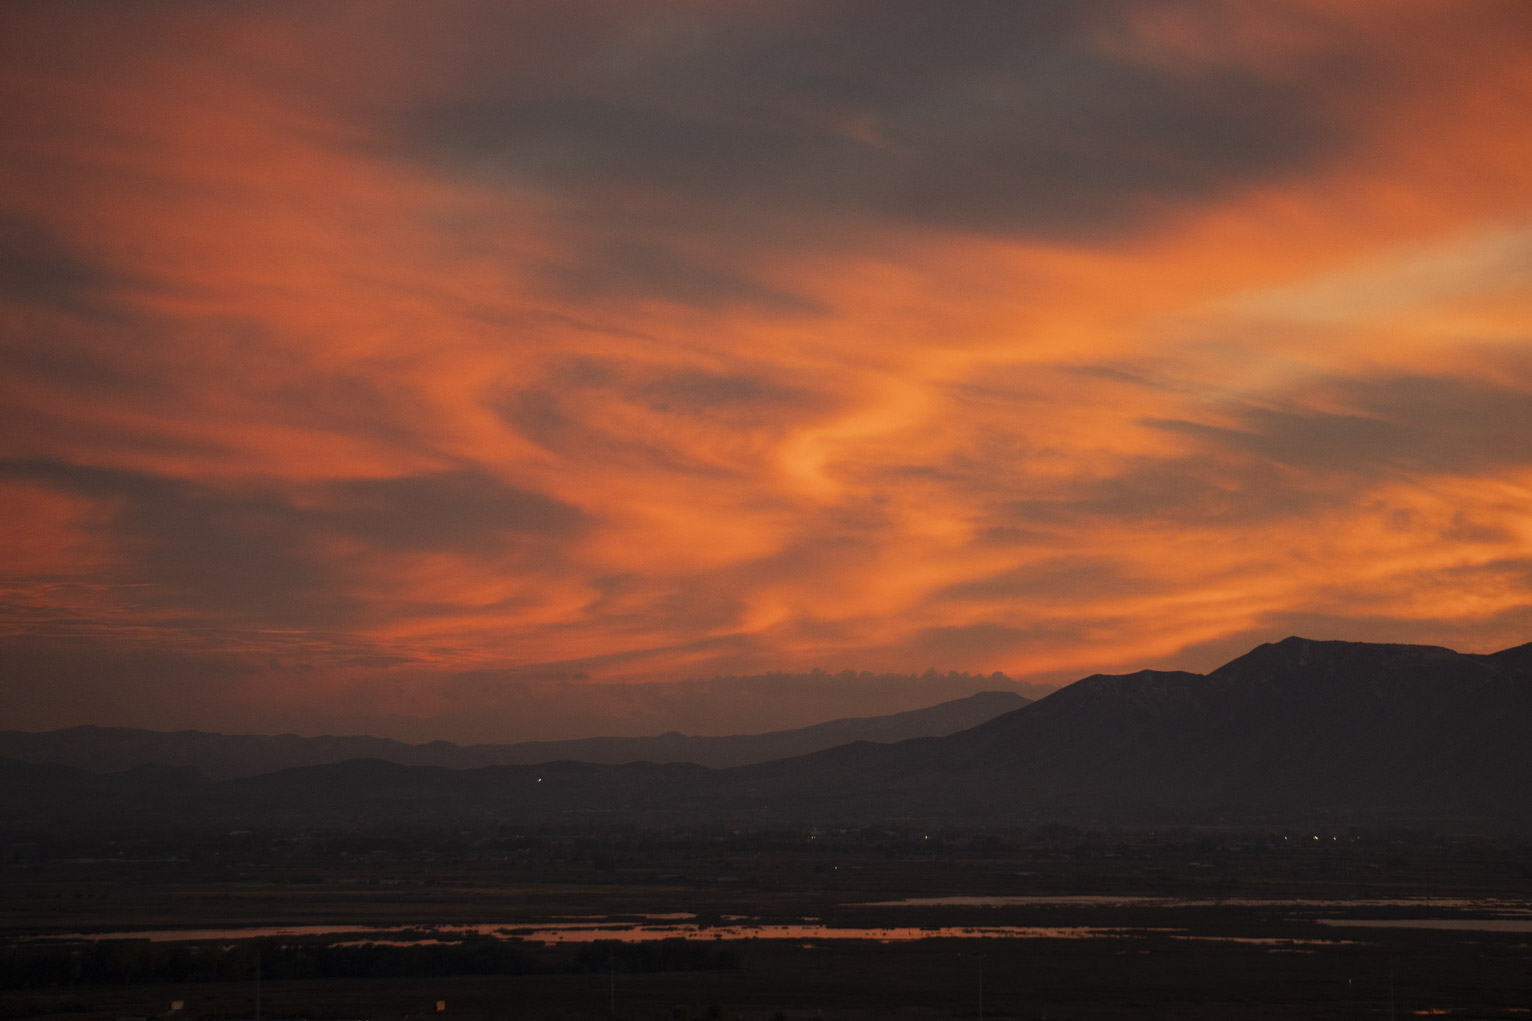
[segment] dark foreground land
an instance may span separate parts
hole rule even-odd
[[[844,831],[577,830],[69,836],[32,833],[9,840],[0,903],[0,1017],[110,1018],[158,1016],[182,1000],[186,1019],[255,1018],[259,956],[261,1018],[400,1018],[438,1013],[457,1018],[960,1018],[1249,1018],[1524,1017],[1532,1010],[1532,848],[1516,841],[1414,833],[1076,830],[1058,826],[1015,832],[927,832],[886,827]],[[535,927],[570,922],[649,925],[650,943],[600,942],[601,931],[545,944]],[[248,935],[242,926],[416,926],[412,933]],[[952,896],[1032,898],[1011,904],[879,905],[868,902]],[[111,939],[109,933],[222,928],[180,940]],[[864,928],[893,930],[888,941],[837,937]],[[1341,927],[1324,921],[1411,922],[1411,927]],[[490,935],[424,927],[487,923]],[[827,926],[781,938],[781,925]],[[1011,932],[954,939],[966,928]]]

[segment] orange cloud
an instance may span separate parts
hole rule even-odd
[[[1532,83],[1523,4],[1330,5],[1293,1],[1251,11],[1182,4],[1039,5],[869,19],[852,4],[753,10],[701,3],[656,11],[583,5],[190,8],[149,5],[132,14],[19,4],[4,11],[0,179],[0,489],[10,496],[0,580],[11,661],[65,680],[119,660],[128,690],[101,711],[226,722],[242,713],[301,729],[377,720],[501,714],[504,737],[610,718],[599,706],[662,704],[685,725],[685,678],[786,670],[1001,670],[1046,684],[1110,666],[1212,666],[1231,643],[1294,631],[1487,648],[1524,640],[1532,591],[1525,507],[1532,449],[1532,286]],[[695,718],[728,730],[774,725],[755,694],[730,721],[715,706]],[[63,704],[31,700],[26,724],[80,723]],[[49,643],[87,635],[90,654]]]

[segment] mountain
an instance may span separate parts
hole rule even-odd
[[[1524,825],[1532,812],[1532,644],[1482,657],[1435,647],[1312,641],[1296,637],[1260,647],[1208,674],[1152,671],[1087,677],[1027,707],[946,739],[910,741],[884,749],[855,746],[755,768],[757,789],[774,788],[786,799],[813,798],[821,813],[845,813],[870,806],[922,815],[1165,822],[1270,820],[1287,818],[1520,820]],[[836,776],[833,786],[808,779]]]
[[[398,764],[462,769],[566,760],[595,763],[686,762],[721,768],[796,756],[856,741],[895,742],[919,736],[942,736],[966,729],[1030,703],[1015,692],[989,691],[924,708],[886,716],[840,719],[802,728],[750,735],[695,737],[672,732],[653,737],[609,737],[559,741],[461,745],[440,741],[417,745],[375,737],[227,735],[197,731],[164,732],[129,728],[85,726],[39,733],[0,731],[0,758],[22,762],[66,765],[95,772],[117,772],[151,764],[193,768],[214,779],[243,778],[290,768],[372,758]]]
[[[469,821],[650,823],[717,821],[776,824],[847,824],[899,820],[960,825],[1005,825],[1059,821],[1112,824],[1405,824],[1532,832],[1532,644],[1490,655],[1466,655],[1437,647],[1289,640],[1261,646],[1208,674],[1155,671],[1087,677],[1028,706],[958,733],[885,744],[857,742],[792,758],[720,770],[685,764],[608,765],[566,762],[456,770],[367,760],[321,765],[214,783],[179,774],[102,776],[60,766],[0,764],[0,817],[20,822],[53,819],[63,811],[99,822],[172,818],[221,824],[312,825]]]
[[[659,763],[689,762],[719,769],[803,755],[854,742],[893,743],[918,737],[940,737],[973,727],[1032,703],[1015,692],[988,691],[924,708],[886,716],[841,719],[797,729],[723,737],[690,736],[672,732],[649,738],[600,738],[494,746],[472,746],[464,751],[477,754],[480,764],[531,764],[561,760],[610,764],[645,761]]]

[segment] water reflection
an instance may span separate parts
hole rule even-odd
[[[586,919],[578,922],[553,922],[530,925],[498,924],[370,927],[304,926],[268,926],[209,929],[175,929],[63,934],[46,937],[47,941],[66,942],[117,940],[146,940],[154,942],[229,942],[254,939],[320,937],[340,937],[336,945],[351,946],[370,944],[397,946],[444,944],[476,937],[512,938],[547,944],[574,943],[607,940],[635,943],[672,939],[709,940],[784,940],[806,943],[834,941],[904,942],[931,939],[1030,939],[1045,940],[1140,939],[1152,936],[1267,946],[1275,948],[1317,945],[1353,945],[1351,940],[1305,939],[1193,935],[1185,928],[1113,926],[831,926],[812,920],[788,924],[743,921],[720,925],[675,922],[665,919],[635,925],[631,920]]]
[[[210,929],[171,929],[94,933],[71,933],[47,936],[50,941],[148,940],[155,942],[218,942],[251,939],[339,936],[350,946],[363,943],[414,944],[439,943],[474,937],[518,938],[543,943],[589,942],[595,940],[643,942],[677,938],[723,940],[841,940],[895,942],[928,939],[1024,938],[1029,939],[1119,938],[1180,933],[1186,930],[1111,926],[830,926],[812,920],[790,924],[746,922],[712,925],[657,920],[636,924],[629,920],[588,919],[576,922],[555,922],[520,925],[500,924],[369,927],[345,926],[275,926]]]
[[[1532,919],[1496,918],[1387,919],[1318,918],[1313,920],[1319,924],[1334,927],[1390,928],[1519,933],[1532,933]]]
[[[838,940],[900,942],[924,939],[1022,938],[1033,939],[1075,939],[1135,937],[1151,933],[1181,931],[1086,926],[937,926],[846,927],[809,924],[733,924],[704,927],[693,925],[661,927],[657,926],[623,928],[598,926],[558,929],[513,930],[514,934],[542,942],[553,943],[607,939],[635,942],[675,938],[729,940],[753,939],[809,941]]]
[[[1278,907],[1304,909],[1390,908],[1394,907],[1492,911],[1502,915],[1532,915],[1532,902],[1518,899],[1480,898],[1368,898],[1356,899],[1270,898],[1219,897],[1202,898],[1108,895],[1000,896],[978,895],[910,898],[862,903],[855,906],[872,907],[936,907],[951,906],[974,907],[1046,906],[1187,908],[1206,907]]]
[[[749,916],[725,915],[718,924],[708,924],[685,912],[592,916],[560,916],[546,921],[457,925],[310,925],[164,929],[94,933],[77,932],[33,937],[37,940],[80,942],[108,940],[146,940],[156,942],[227,942],[256,939],[334,938],[346,945],[373,943],[402,945],[450,942],[475,937],[512,938],[548,944],[609,940],[643,942],[669,939],[905,942],[926,939],[1128,939],[1155,936],[1293,948],[1311,944],[1340,945],[1351,941],[1341,940],[1193,935],[1189,929],[1114,925],[929,925],[831,926],[814,917],[785,922],[767,922]],[[1399,928],[1532,933],[1532,903],[1526,900],[1446,898],[1307,899],[1303,898],[1204,898],[1091,895],[972,897],[968,896],[912,898],[867,903],[859,906],[904,908],[1043,906],[1147,908],[1195,908],[1234,907],[1283,908],[1306,916],[1292,919],[1333,927]],[[1460,917],[1388,919],[1319,916],[1340,911],[1400,908],[1453,912],[1471,911],[1487,917]]]

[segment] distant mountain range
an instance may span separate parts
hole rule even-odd
[[[1032,701],[1012,691],[987,691],[920,709],[885,716],[839,719],[802,728],[747,735],[704,737],[671,732],[652,737],[613,737],[463,746],[443,741],[416,745],[368,736],[227,735],[193,730],[168,732],[131,728],[83,726],[45,732],[0,731],[0,759],[71,766],[94,772],[116,772],[148,766],[188,767],[216,780],[249,777],[285,769],[372,758],[398,764],[463,769],[567,760],[587,763],[682,762],[722,768],[797,756],[857,741],[890,743],[917,737],[942,736],[976,726]]]
[[[1532,644],[1490,655],[1465,655],[1438,647],[1288,640],[1259,647],[1207,675],[1156,671],[1087,677],[1033,704],[956,733],[886,744],[858,742],[790,758],[718,770],[689,764],[602,765],[569,762],[456,769],[365,760],[299,768],[220,782],[158,766],[116,775],[14,762],[0,765],[0,815],[17,821],[164,820],[240,825],[345,825],[384,822],[733,821],[850,824],[891,820],[972,825],[1050,822],[1153,824],[1433,824],[1499,831],[1532,832]]]
[[[911,741],[883,749],[855,746],[755,768],[757,787],[819,814],[834,815],[875,807],[885,813],[973,818],[1070,819],[1152,823],[1303,819],[1427,821],[1473,820],[1484,825],[1532,823],[1532,644],[1489,655],[1466,655],[1438,647],[1313,641],[1295,637],[1257,648],[1207,675],[1155,671],[1087,677],[1019,711],[948,738]],[[813,776],[834,776],[834,785],[807,782]]]

